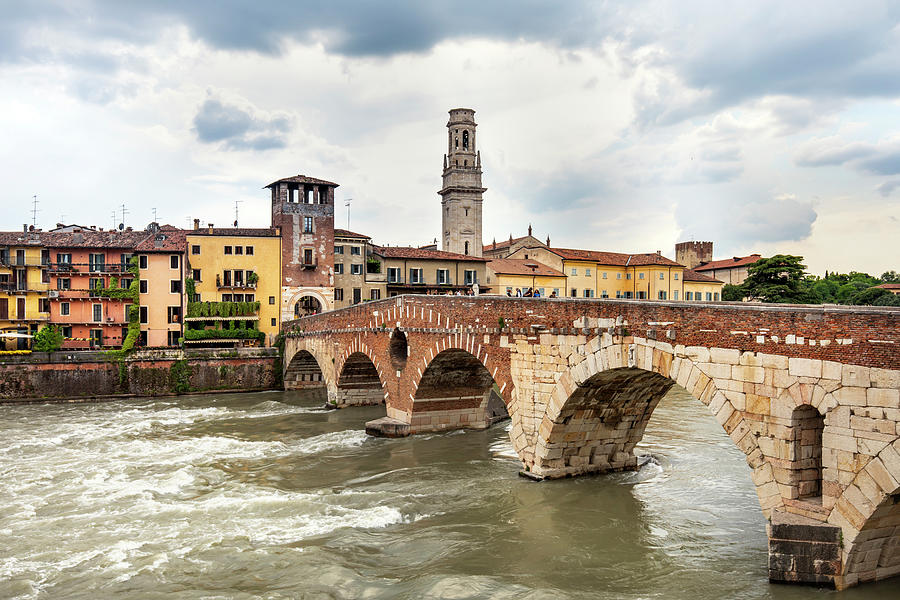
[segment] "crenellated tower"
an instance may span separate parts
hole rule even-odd
[[[474,118],[474,109],[457,108],[449,111],[450,118],[448,124],[448,152],[444,155],[443,174],[443,188],[438,192],[442,197],[442,250],[461,254],[482,257],[482,194],[487,189],[482,187],[481,159],[476,144],[476,124]]]

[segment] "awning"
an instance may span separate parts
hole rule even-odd
[[[245,316],[223,317],[187,317],[183,320],[186,322],[211,321],[256,321],[260,319],[259,316]]]
[[[0,338],[33,338],[34,336],[28,334],[16,333],[0,333]]]

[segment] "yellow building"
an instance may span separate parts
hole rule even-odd
[[[698,274],[694,274],[694,280],[687,284],[684,279],[685,267],[658,253],[631,254],[539,246],[519,249],[509,257],[515,259],[535,260],[567,275],[565,296],[584,298],[625,298],[663,300],[686,300],[686,291],[692,291],[690,298],[694,299],[695,283],[705,302],[707,290],[711,293],[710,301],[719,299],[723,284],[711,278],[700,282]]]
[[[50,312],[48,293],[49,287],[49,252],[41,246],[38,232],[0,232],[0,333],[7,335],[0,337],[0,350],[22,350],[31,348],[31,340],[26,336],[35,334],[39,328],[49,322]]]
[[[279,228],[250,229],[244,228],[200,228],[195,225],[195,229],[187,233],[186,240],[187,251],[186,292],[188,302],[184,336],[186,345],[198,345],[252,343],[272,344],[280,328],[281,258],[281,237]],[[265,335],[259,336],[253,333],[254,328]]]
[[[386,275],[380,260],[372,255],[372,246],[368,236],[341,229],[334,229],[334,300],[336,309],[371,300],[378,300],[386,296]]]
[[[534,260],[518,259],[494,259],[487,263],[487,282],[493,293],[501,295],[514,296],[525,294],[526,290],[533,289],[537,290],[541,297],[564,297],[567,286],[567,279],[564,273]]]
[[[690,301],[701,302],[717,301],[721,300],[721,292],[725,283],[705,274],[697,272],[693,270],[686,269],[683,274],[684,284],[684,300]]]

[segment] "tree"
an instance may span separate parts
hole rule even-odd
[[[33,341],[32,350],[39,352],[53,352],[60,349],[63,341],[63,336],[56,327],[52,326],[45,326],[35,334]]]
[[[891,270],[882,274],[880,278],[882,282],[887,283],[900,283],[900,275],[895,270]]]
[[[742,301],[745,296],[744,288],[740,285],[725,284],[722,290],[722,300],[727,301]]]
[[[762,258],[749,267],[749,275],[742,285],[745,295],[752,299],[770,303],[792,303],[819,302],[805,277],[806,265],[802,264],[803,256],[779,255],[768,258]]]

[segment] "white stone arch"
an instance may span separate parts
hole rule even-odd
[[[310,288],[305,288],[297,291],[290,298],[287,308],[289,308],[292,319],[295,318],[295,306],[303,297],[308,296],[315,298],[319,302],[323,312],[329,311],[333,308],[325,298],[318,290]]]
[[[302,338],[288,337],[285,345],[284,372],[286,378],[294,360],[300,352],[305,352],[313,357],[322,375],[322,381],[327,392],[329,403],[336,399],[337,389],[335,371],[333,358],[328,350],[331,346],[330,341],[323,338]],[[284,388],[288,388],[286,380]]]

